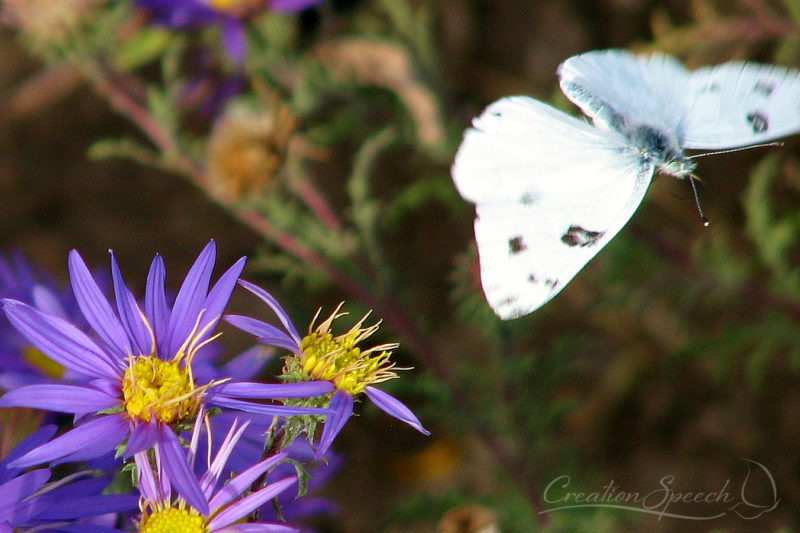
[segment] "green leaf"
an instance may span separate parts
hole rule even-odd
[[[123,42],[115,52],[114,61],[117,67],[123,70],[132,70],[154,61],[166,52],[173,40],[173,34],[164,28],[150,27],[143,27],[127,41]]]

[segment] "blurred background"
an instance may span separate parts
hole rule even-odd
[[[699,159],[700,202],[712,225],[703,228],[687,184],[664,176],[655,179],[642,206],[627,227],[556,299],[526,318],[502,323],[489,309],[480,290],[472,232],[473,210],[454,190],[448,170],[464,130],[488,103],[507,94],[528,94],[575,113],[557,89],[556,68],[565,58],[588,50],[611,47],[672,53],[691,68],[734,59],[796,66],[800,60],[800,2],[791,0],[600,1],[514,0],[330,0],[283,13],[256,2],[219,2],[218,11],[240,23],[248,46],[240,57],[215,20],[183,26],[135,2],[92,0],[3,0],[0,40],[0,243],[5,253],[17,250],[64,285],[68,250],[77,248],[89,264],[104,270],[113,249],[131,286],[141,294],[152,255],[162,253],[174,288],[210,237],[217,241],[219,273],[243,254],[251,257],[245,277],[270,288],[302,329],[320,306],[329,312],[343,299],[353,320],[369,309],[383,321],[378,341],[400,343],[397,364],[414,368],[384,387],[409,405],[433,434],[425,438],[364,402],[336,445],[344,466],[322,492],[339,506],[339,513],[313,523],[320,532],[793,531],[800,529],[800,302],[798,142]],[[607,487],[651,497],[652,513],[602,507],[554,510],[553,494],[605,492]],[[657,505],[667,486],[681,495],[724,493],[731,498]],[[264,314],[252,298],[238,294],[230,312]],[[224,332],[234,354],[247,340],[231,329]]]

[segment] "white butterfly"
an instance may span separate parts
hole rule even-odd
[[[593,51],[567,59],[558,69],[561,91],[593,121],[593,125],[525,96],[506,97],[490,105],[466,132],[452,168],[453,181],[463,197],[476,204],[475,236],[479,249],[482,286],[490,306],[501,319],[517,318],[533,311],[550,300],[618,233],[640,204],[656,170],[684,179],[691,179],[695,164],[682,149],[728,149],[764,142],[800,131],[800,72],[777,66],[732,62],[688,72],[675,58],[660,54],[637,57],[623,50]]]

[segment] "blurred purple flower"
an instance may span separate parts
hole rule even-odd
[[[151,11],[156,23],[177,29],[188,29],[215,26],[221,29],[223,46],[233,63],[240,64],[244,61],[247,51],[244,21],[247,14],[264,8],[266,3],[274,11],[295,13],[319,3],[323,0],[272,0],[268,2],[258,0],[137,0],[138,5]]]
[[[269,0],[268,4],[270,9],[280,12],[296,13],[317,5],[323,2],[325,0]]]
[[[80,323],[78,306],[70,290],[59,289],[51,278],[28,262],[20,253],[16,252],[6,257],[0,255],[0,298],[12,298],[30,304],[39,309],[66,319],[74,319]],[[4,317],[0,317],[0,389],[9,390],[25,385],[59,379],[71,380],[78,377],[50,360],[33,347],[23,336],[18,333]]]

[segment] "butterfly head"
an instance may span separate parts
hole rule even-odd
[[[643,125],[632,130],[630,138],[638,149],[642,157],[652,162],[659,171],[682,179],[689,178],[696,168],[696,164],[684,154],[676,137],[651,126]]]
[[[687,157],[681,152],[679,152],[673,156],[669,155],[657,164],[657,169],[661,172],[668,174],[681,179],[692,179],[694,176],[694,171],[696,167],[696,163]]]

